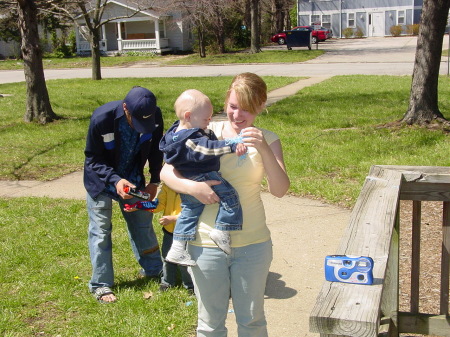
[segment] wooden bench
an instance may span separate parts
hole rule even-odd
[[[310,331],[326,336],[335,336],[373,337],[381,335],[397,336],[401,332],[414,332],[426,330],[429,335],[431,330],[439,336],[450,336],[450,319],[448,319],[448,301],[450,234],[449,220],[450,182],[450,168],[442,167],[372,166],[353,210],[348,227],[335,254],[371,256],[374,261],[374,285],[364,285],[325,281],[310,316]],[[448,217],[443,222],[444,229],[443,248],[442,259],[441,284],[447,284],[441,290],[441,315],[422,315],[417,312],[407,313],[398,313],[399,275],[399,245],[399,200],[423,200],[444,201],[444,213]]]

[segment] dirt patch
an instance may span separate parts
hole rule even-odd
[[[386,128],[394,130],[398,130],[404,128],[423,128],[432,131],[439,131],[445,133],[450,133],[450,121],[443,119],[439,118],[427,123],[409,125],[401,121],[395,121],[375,126],[378,129],[382,128]]]

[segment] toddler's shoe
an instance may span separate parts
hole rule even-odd
[[[227,254],[231,254],[231,239],[230,235],[228,231],[222,231],[217,229],[213,229],[210,233],[209,235],[211,239],[215,242],[217,246]]]
[[[196,262],[195,261],[191,259],[191,257],[188,252],[184,250],[180,251],[174,250],[175,249],[170,249],[165,259],[168,262],[184,266],[195,266]]]

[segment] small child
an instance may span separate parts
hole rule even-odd
[[[163,273],[161,278],[160,291],[165,291],[176,285],[177,277],[177,271],[179,267],[182,282],[184,287],[193,293],[194,292],[194,288],[192,280],[186,266],[179,266],[166,260],[167,254],[173,243],[173,233],[176,221],[181,211],[181,202],[180,195],[171,189],[162,182],[160,191],[154,201],[138,201],[132,204],[124,204],[124,211],[129,212],[133,212],[139,210],[144,210],[156,213],[163,212],[163,214],[159,220],[159,222],[163,227],[163,241],[161,249],[161,253],[163,261]]]
[[[163,273],[161,278],[160,291],[164,291],[176,285],[177,277],[177,269],[179,268],[181,276],[181,280],[184,287],[193,293],[194,289],[192,280],[186,266],[179,266],[165,260],[173,241],[173,232],[178,216],[181,211],[181,202],[180,195],[163,183],[157,197],[158,203],[157,207],[152,211],[155,213],[163,212],[159,222],[162,226],[163,234],[163,240],[161,250],[163,261]]]
[[[222,183],[211,187],[220,199],[219,208],[215,227],[209,234],[211,239],[227,254],[231,254],[231,242],[229,230],[242,230],[242,211],[237,192],[227,181],[223,179],[218,171],[220,167],[220,155],[235,152],[240,156],[246,153],[246,147],[242,143],[242,139],[229,139],[219,141],[211,130],[206,130],[212,116],[213,108],[209,98],[198,90],[191,89],[182,93],[177,99],[174,105],[175,111],[179,120],[174,123],[160,141],[160,149],[164,154],[165,162],[172,165],[186,178],[197,181],[220,180]],[[186,241],[195,240],[197,222],[205,206],[192,196],[185,194],[180,194],[182,203],[182,210],[175,225],[172,247],[166,257],[167,261],[178,264],[192,266],[196,264],[191,258],[186,249]]]

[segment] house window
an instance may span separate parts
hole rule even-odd
[[[329,29],[331,28],[331,15],[322,15],[322,26]]]
[[[121,33],[121,39],[124,40],[126,39],[126,27],[124,22],[122,22],[120,23]]]
[[[355,27],[355,13],[348,13],[348,27]]]
[[[405,23],[405,12],[404,10],[401,10],[397,11],[397,24],[400,25],[404,25]]]
[[[160,38],[166,38],[165,22],[163,20],[159,20],[159,32]]]
[[[311,15],[311,25],[321,25],[320,16],[321,15]]]
[[[194,34],[193,30],[195,29],[189,22],[187,27],[188,31],[188,37],[189,41],[193,41],[194,39]]]

